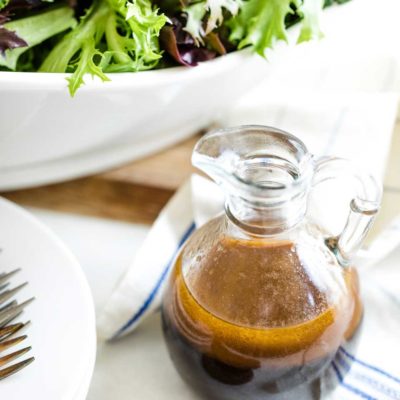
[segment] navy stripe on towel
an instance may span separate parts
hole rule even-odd
[[[368,400],[378,400],[377,398],[373,397],[357,388],[346,383],[345,383],[342,375],[334,361],[333,363],[332,361],[332,366],[342,387],[343,387],[362,398]]]
[[[400,384],[400,379],[381,369],[377,367],[358,359],[347,351],[342,347],[340,347],[341,352],[353,361],[365,367],[382,375],[383,376],[392,380],[395,382]]]
[[[166,266],[157,282],[155,286],[151,292],[148,297],[140,308],[118,332],[114,335],[112,339],[116,339],[126,330],[139,320],[139,318],[143,315],[150,305],[154,299],[158,292],[163,282],[167,275],[173,261],[176,255],[180,248],[196,228],[194,221],[190,226],[184,233],[180,240],[178,245],[173,255]]]
[[[387,398],[400,400],[400,392],[389,385],[388,384],[387,380],[383,379],[381,375],[376,373],[374,371],[361,366],[364,370],[352,370],[349,375],[354,379],[361,382],[365,385],[368,385],[372,390],[377,391],[383,394]],[[345,356],[342,352],[338,352],[335,361],[343,368],[346,373],[350,371],[351,365],[356,365],[353,361]]]

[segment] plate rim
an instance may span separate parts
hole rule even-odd
[[[84,302],[82,302],[82,309],[85,309],[87,315],[86,319],[88,323],[87,327],[89,334],[92,338],[91,343],[88,343],[85,364],[85,370],[88,372],[76,382],[76,387],[69,391],[58,400],[74,400],[77,392],[82,393],[86,384],[88,391],[92,378],[96,359],[97,345],[97,337],[95,311],[94,301],[89,284],[79,262],[73,253],[61,239],[45,224],[23,207],[1,196],[0,197],[0,209],[6,209],[6,212],[12,212],[18,215],[37,229],[43,232],[48,240],[52,242],[68,261],[70,270],[78,280],[82,288],[82,295]],[[71,392],[75,395],[71,399]]]

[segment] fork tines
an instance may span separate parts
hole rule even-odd
[[[24,329],[30,323],[15,323],[10,325],[10,323],[21,314],[24,308],[35,299],[32,298],[20,304],[12,298],[28,283],[24,283],[12,289],[8,289],[10,278],[20,271],[19,268],[8,273],[0,273],[0,354],[21,343],[27,338],[27,335],[23,335],[13,338],[14,335]],[[4,379],[14,374],[33,362],[35,357],[31,357],[27,359],[9,366],[8,365],[31,350],[31,347],[26,347],[0,357],[0,380]]]
[[[23,361],[1,370],[0,371],[0,380],[4,379],[18,372],[33,362],[36,359],[33,357],[30,358]]]
[[[4,273],[0,274],[0,285],[2,285],[8,283],[9,279],[13,276],[19,272],[20,272],[20,269],[16,269],[8,273]]]
[[[34,300],[34,298],[32,298],[20,304],[17,304],[11,305],[0,311],[0,328],[3,327],[20,315],[24,308]]]
[[[11,325],[5,326],[7,327],[0,328],[0,342],[1,342],[7,339],[12,336],[16,333],[23,329],[29,322],[25,323],[18,323]]]
[[[27,282],[24,283],[12,289],[1,291],[0,292],[0,305],[4,304],[5,302],[9,300],[23,288],[27,285]],[[6,288],[8,286],[7,284]]]

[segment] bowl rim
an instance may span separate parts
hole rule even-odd
[[[132,86],[153,86],[194,79],[201,76],[206,77],[236,66],[238,62],[243,61],[252,57],[256,54],[251,47],[234,51],[230,53],[202,63],[195,67],[178,66],[169,68],[136,72],[107,73],[111,81],[104,82],[97,78],[91,79],[87,79],[79,91],[88,90],[94,90],[125,87]],[[25,90],[28,89],[50,89],[66,88],[67,84],[66,79],[72,74],[66,73],[28,72],[0,71],[0,88],[17,89]]]

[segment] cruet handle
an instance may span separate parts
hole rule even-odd
[[[359,249],[371,227],[380,206],[382,193],[382,189],[380,185],[373,176],[360,170],[348,160],[334,157],[323,157],[315,160],[315,172],[313,182],[313,187],[328,180],[349,177],[354,181],[355,195],[350,202],[350,210],[344,227],[341,233],[335,237],[326,238],[326,244],[334,253],[341,265],[348,266]]]

